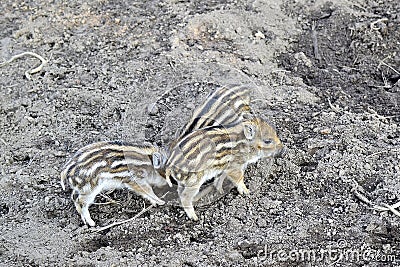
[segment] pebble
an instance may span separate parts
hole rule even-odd
[[[227,255],[229,260],[238,261],[239,261],[243,260],[243,256],[236,250],[234,250],[230,252]]]
[[[322,134],[327,135],[331,133],[331,129],[329,128],[325,128],[327,129],[323,129],[319,132]]]
[[[196,107],[195,106],[193,103],[189,103],[186,105],[186,109],[187,108],[191,110],[192,110]]]
[[[265,35],[259,31],[256,33],[255,32],[255,37],[262,39],[265,39]]]
[[[35,120],[33,117],[29,116],[25,116],[25,117],[28,121],[28,122],[32,123],[36,121]]]
[[[147,106],[147,110],[150,116],[151,115],[155,115],[157,114],[159,110],[156,104],[157,103],[152,103]]]
[[[67,155],[67,153],[63,151],[56,151],[52,154],[54,154],[54,156],[59,157],[63,157]]]

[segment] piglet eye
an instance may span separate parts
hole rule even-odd
[[[273,140],[269,139],[266,139],[262,141],[266,144],[272,144]]]

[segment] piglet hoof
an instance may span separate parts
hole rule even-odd
[[[239,184],[237,188],[237,189],[239,193],[239,194],[244,195],[242,194],[247,195],[250,193],[250,192],[248,188],[246,187],[244,183],[240,184]]]
[[[186,209],[185,210],[185,211],[187,215],[189,218],[190,219],[194,221],[198,221],[198,218],[194,210],[194,208],[188,208]]]

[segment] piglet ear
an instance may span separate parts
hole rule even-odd
[[[244,124],[244,134],[246,138],[246,139],[250,140],[254,139],[256,133],[256,129],[254,125],[253,124],[245,123]]]
[[[153,153],[152,158],[152,163],[154,167],[154,168],[158,169],[159,167],[160,169],[163,163],[162,156],[162,154],[158,152],[154,152],[156,153]]]

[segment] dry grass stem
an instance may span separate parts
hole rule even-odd
[[[8,60],[4,62],[0,63],[0,67],[6,66],[15,60],[21,58],[25,56],[31,56],[35,57],[41,61],[41,64],[37,67],[33,69],[29,70],[25,72],[25,76],[26,76],[28,80],[31,80],[31,74],[34,74],[41,71],[45,64],[47,64],[47,62],[44,58],[37,54],[32,52],[23,52],[23,53],[15,55]]]

